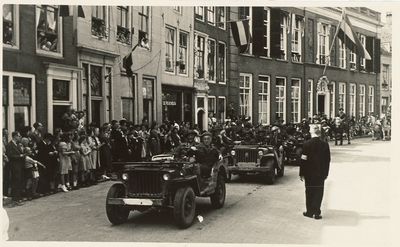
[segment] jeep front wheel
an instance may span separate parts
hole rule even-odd
[[[222,175],[218,175],[217,182],[217,186],[214,193],[210,196],[212,207],[218,209],[223,207],[225,201],[226,193],[226,188],[224,178]]]
[[[108,199],[113,198],[123,198],[125,195],[125,188],[123,184],[115,184],[113,185],[112,185],[108,192],[107,196],[106,207],[106,212],[108,219],[112,224],[116,225],[124,223],[127,219],[129,215],[130,211],[131,210],[127,210],[123,209],[118,205],[112,205],[108,203]]]
[[[176,223],[179,227],[184,229],[189,227],[193,222],[195,215],[196,202],[195,201],[195,194],[192,188],[188,186],[183,188],[179,188],[176,193],[174,199],[174,218],[176,222]]]
[[[270,185],[274,184],[275,180],[275,170],[274,161],[275,160],[271,159],[267,161],[266,164],[267,167],[271,167],[272,170],[270,172],[266,172],[266,182],[269,186]]]

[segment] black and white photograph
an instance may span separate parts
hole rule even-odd
[[[393,96],[396,60],[392,53],[399,49],[392,45],[399,37],[392,25],[398,18],[399,1],[327,2],[249,1],[132,1],[111,1],[24,3],[3,3],[2,95],[3,99],[2,116],[2,242],[8,246],[39,244],[64,245],[131,244],[149,246],[215,246],[272,245],[395,246],[399,243],[399,170],[396,160],[395,137],[392,141]]]

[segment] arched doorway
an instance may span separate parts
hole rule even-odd
[[[205,112],[203,108],[199,108],[201,109],[198,109],[197,116],[197,121],[199,129],[202,131],[204,130],[204,119],[206,115],[205,116]]]

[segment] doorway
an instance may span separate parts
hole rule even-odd
[[[204,122],[203,120],[205,113],[203,109],[199,109],[201,110],[198,110],[197,117],[198,126],[201,131],[205,130],[204,129]]]
[[[319,94],[318,97],[318,105],[317,112],[318,110],[317,115],[320,111],[320,113],[325,113],[325,95],[323,95]]]

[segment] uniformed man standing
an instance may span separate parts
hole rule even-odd
[[[328,175],[329,171],[330,159],[331,161],[329,144],[319,138],[321,133],[319,127],[314,125],[315,126],[310,126],[311,139],[307,141],[303,144],[303,147],[301,159],[299,176],[301,181],[305,180],[306,207],[307,211],[302,213],[304,216],[317,219],[321,219],[321,206],[324,189],[324,182]]]

